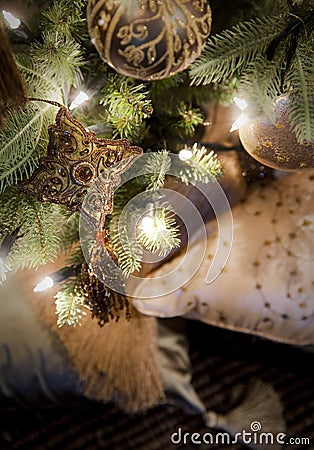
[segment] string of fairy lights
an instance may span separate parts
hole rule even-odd
[[[75,274],[76,268],[72,266],[70,267],[65,267],[43,278],[34,288],[34,292],[41,292],[52,288],[56,285],[64,281]],[[18,238],[18,233],[14,232],[12,233],[6,233],[0,244],[0,279],[5,279],[5,275],[8,269],[6,261],[12,246]],[[164,224],[155,217],[153,212],[153,208],[148,208],[146,213],[139,224],[141,231],[149,235],[153,233],[160,233],[164,232]],[[230,132],[236,131],[248,120],[248,116],[244,112],[247,107],[247,101],[234,96],[234,101],[241,111],[241,115],[232,125]],[[16,17],[9,11],[3,10],[2,15],[8,27],[12,30],[18,33],[20,28],[24,25],[20,19]],[[84,90],[80,90],[68,107],[72,111],[90,99],[90,97]],[[191,149],[186,146],[177,153],[181,161],[187,161],[193,157],[193,153]],[[205,122],[204,125],[211,125]]]

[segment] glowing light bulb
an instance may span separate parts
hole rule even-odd
[[[80,91],[76,98],[74,99],[69,108],[71,110],[77,107],[83,103],[87,100],[89,99],[89,97],[85,92],[81,91]]]
[[[4,10],[2,12],[4,17],[6,21],[9,25],[11,29],[18,29],[21,24],[21,20],[13,16],[11,13]]]
[[[155,221],[153,217],[149,216],[146,216],[142,218],[141,226],[144,232],[148,234],[149,233],[150,233],[155,226]]]
[[[236,131],[237,130],[243,126],[247,123],[249,119],[247,114],[242,113],[234,123],[233,122],[231,129],[230,127],[230,132]]]
[[[234,99],[233,99],[235,103],[241,111],[244,111],[247,107],[248,106],[247,102],[243,99],[237,98],[239,97],[234,97]]]
[[[34,289],[34,292],[41,292],[51,288],[54,286],[54,282],[52,278],[48,276],[42,280]]]
[[[185,148],[181,150],[180,150],[179,154],[179,158],[183,161],[187,161],[187,160],[191,159],[192,155],[193,157],[193,153],[192,151]]]
[[[155,229],[157,233],[161,233],[165,231],[167,231],[166,225],[164,221],[159,218],[156,218],[155,227]]]

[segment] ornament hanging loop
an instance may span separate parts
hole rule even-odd
[[[59,108],[66,108],[65,106],[58,102],[50,100],[37,98],[33,97],[31,97],[30,96],[29,101],[38,102],[43,102],[49,104],[50,104]]]

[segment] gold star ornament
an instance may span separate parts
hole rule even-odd
[[[81,123],[72,116],[66,107],[58,105],[60,109],[56,117],[56,124],[48,126],[49,140],[47,156],[40,159],[38,168],[34,173],[31,178],[21,183],[20,188],[25,193],[36,197],[39,201],[56,203],[64,206],[72,212],[80,210],[87,191],[100,175],[105,174],[110,168],[111,189],[106,189],[110,197],[106,199],[106,214],[112,213],[114,187],[120,183],[120,174],[126,171],[143,152],[140,147],[130,146],[127,139],[112,140],[99,138],[92,131],[87,131]]]

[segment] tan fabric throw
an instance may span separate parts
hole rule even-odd
[[[152,317],[146,317],[136,311],[131,303],[130,308],[133,317],[128,321],[122,313],[118,322],[112,321],[108,323],[103,327],[99,327],[96,320],[92,320],[88,310],[79,327],[58,327],[53,296],[53,291],[38,293],[34,295],[32,291],[34,283],[34,271],[25,271],[17,274],[22,280],[26,295],[37,312],[42,323],[48,325],[61,343],[61,348],[68,354],[69,366],[78,374],[83,394],[90,398],[104,402],[113,401],[124,411],[131,413],[145,410],[156,405],[165,396],[158,366],[157,329],[157,320]],[[36,277],[53,268],[49,265],[50,269],[44,268],[39,269]]]
[[[111,321],[102,328],[88,315],[83,319],[82,325],[74,328],[59,328],[56,324],[56,318],[53,301],[47,299],[43,301],[36,302],[40,315],[51,327],[63,343],[74,369],[78,374],[83,384],[84,393],[87,397],[101,401],[113,401],[122,409],[127,412],[135,412],[145,410],[156,405],[163,396],[163,388],[157,365],[157,338],[156,319],[141,315],[131,306],[132,318],[128,321],[122,316],[118,322]]]

